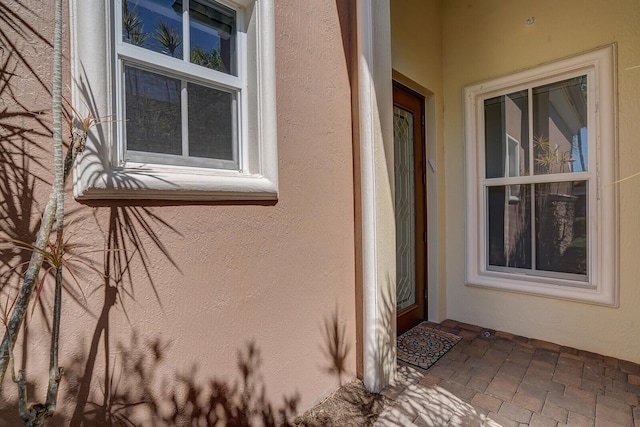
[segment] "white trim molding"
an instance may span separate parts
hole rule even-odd
[[[75,110],[82,116],[91,113],[103,122],[90,132],[85,150],[78,158],[74,167],[74,197],[79,200],[110,199],[219,200],[275,200],[278,196],[278,177],[275,59],[274,0],[244,0],[227,2],[242,11],[243,21],[241,38],[246,41],[245,53],[238,60],[246,69],[241,71],[241,101],[239,131],[243,136],[240,144],[240,161],[236,170],[189,166],[177,166],[154,164],[151,155],[148,163],[128,162],[122,155],[122,142],[118,136],[117,63],[115,40],[115,8],[121,7],[121,1],[85,0],[72,0],[70,4],[72,63],[72,100]]]
[[[465,120],[466,196],[466,285],[570,300],[614,307],[619,306],[618,275],[618,197],[615,182],[617,174],[616,53],[615,44],[590,51],[464,88]],[[527,176],[488,178],[485,171],[485,151],[484,100],[519,92],[532,94],[532,87],[563,81],[585,75],[585,84],[588,137],[588,168],[563,173],[533,174],[534,156],[530,154]],[[586,183],[586,269],[586,274],[569,274],[535,270],[535,261],[530,269],[488,266],[488,209],[486,193],[490,185],[505,186],[515,184],[533,185],[538,183],[570,181],[574,179]],[[528,146],[533,153],[532,107],[528,107]],[[535,195],[531,193],[531,216],[534,217]]]
[[[393,200],[393,173],[389,174],[389,168],[393,172],[392,73],[390,27],[390,0],[357,0],[357,39],[359,130],[362,216],[363,318],[363,378],[366,389],[378,393],[396,377],[396,293],[395,284],[396,274],[394,209]]]

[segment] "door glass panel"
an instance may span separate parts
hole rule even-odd
[[[415,219],[414,214],[415,210],[414,157],[414,117],[412,113],[394,105],[394,139],[395,201],[396,234],[397,290],[397,311],[402,310],[416,303],[415,280]]]

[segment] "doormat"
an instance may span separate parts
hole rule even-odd
[[[397,357],[402,361],[419,367],[423,369],[427,369],[433,365],[437,360],[443,356],[463,338],[458,336],[431,328],[426,326],[427,322],[423,322],[410,330],[401,335],[397,339]]]

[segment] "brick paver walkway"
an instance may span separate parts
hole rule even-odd
[[[460,336],[464,339],[427,371],[401,365],[397,381],[381,393],[395,402],[383,411],[375,425],[379,427],[472,426],[502,427],[539,426],[597,426],[623,426],[640,427],[640,365],[576,349],[448,320],[431,326]]]

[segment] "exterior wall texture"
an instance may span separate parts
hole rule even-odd
[[[445,117],[444,144],[446,191],[446,225],[447,317],[633,361],[640,361],[640,342],[636,339],[640,329],[640,317],[637,308],[640,303],[640,289],[636,283],[640,273],[636,255],[640,250],[636,217],[640,201],[637,178],[619,184],[620,240],[620,308],[612,308],[562,300],[468,287],[464,286],[465,235],[465,211],[463,109],[462,91],[464,86],[617,42],[619,176],[624,177],[638,172],[640,122],[636,119],[640,113],[640,70],[629,68],[640,65],[640,29],[637,24],[640,13],[640,6],[636,0],[621,0],[613,7],[605,1],[574,1],[554,2],[550,0],[515,2],[494,0],[464,1],[444,1],[443,20],[443,60]],[[525,21],[531,16],[535,17],[535,24],[528,26]]]
[[[80,266],[77,286],[69,275],[70,291],[64,303],[60,365],[65,367],[58,422],[80,425],[83,420],[115,419],[126,416],[143,425],[161,425],[152,418],[176,412],[171,403],[173,396],[179,402],[189,401],[188,385],[203,391],[196,403],[206,409],[211,390],[225,390],[227,398],[241,398],[243,371],[256,386],[249,394],[254,409],[283,408],[283,398],[294,398],[300,413],[344,381],[355,377],[355,305],[354,203],[350,76],[350,9],[348,0],[275,2],[279,177],[279,199],[276,204],[218,203],[107,202],[83,206],[68,196],[66,209],[69,213],[68,233],[97,269],[97,273]],[[24,113],[15,117],[0,112],[2,147],[1,232],[31,242],[51,181],[49,94],[51,70],[52,2],[9,2],[10,9],[24,21],[22,34],[2,28],[0,58],[3,62],[2,109]],[[32,400],[42,400],[46,389],[49,336],[37,309],[29,314],[27,340],[16,349],[17,367],[26,359],[29,380],[33,383]],[[329,345],[336,331],[348,350],[340,378],[336,375]],[[0,426],[15,412],[16,389],[7,377],[2,392],[6,410],[0,414]],[[15,251],[0,251],[0,268],[4,272],[21,260]],[[51,289],[45,288],[39,303],[48,309],[51,304]],[[70,80],[67,47],[64,77],[68,89]],[[261,365],[248,356],[251,348],[259,350]],[[127,402],[150,401],[156,405],[124,406]],[[26,131],[12,135],[10,124]],[[15,296],[15,290],[3,285],[3,292]]]

